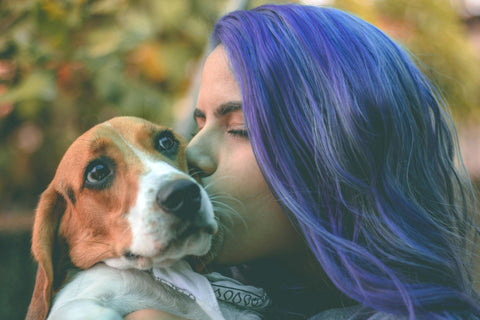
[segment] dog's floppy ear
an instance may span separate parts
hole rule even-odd
[[[67,271],[62,260],[64,255],[62,252],[64,248],[64,244],[60,243],[57,235],[60,221],[66,208],[66,203],[61,194],[60,195],[51,184],[41,196],[35,215],[35,220],[33,229],[32,244],[32,251],[35,258],[38,262],[38,266],[35,285],[33,295],[27,313],[26,320],[41,319],[45,319],[49,311],[52,294],[59,288],[65,277]]]

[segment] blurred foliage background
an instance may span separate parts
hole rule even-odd
[[[199,69],[203,60],[211,28],[218,17],[226,10],[238,7],[253,7],[267,2],[280,3],[285,1],[156,0],[0,0],[0,248],[3,254],[0,272],[0,319],[22,319],[30,298],[35,267],[29,256],[29,226],[36,201],[53,176],[56,167],[67,146],[80,134],[95,124],[118,115],[136,115],[185,131],[194,101]],[[311,1],[306,3],[326,3],[352,12],[376,25],[406,45],[419,59],[425,72],[436,82],[448,101],[457,122],[461,125],[478,123],[480,99],[480,67],[479,56],[468,41],[457,1],[444,0],[355,0]],[[20,223],[11,217],[26,218],[26,223]]]

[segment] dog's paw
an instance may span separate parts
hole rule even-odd
[[[123,320],[122,316],[116,311],[96,304],[91,301],[87,300],[79,300],[69,303],[53,311],[47,319],[48,320],[114,320]]]

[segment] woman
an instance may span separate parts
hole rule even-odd
[[[216,265],[248,264],[234,270],[233,276],[266,288],[274,304],[266,316],[273,319],[340,319],[354,316],[376,319],[480,319],[480,308],[472,277],[471,251],[477,230],[474,226],[473,192],[464,169],[454,165],[462,162],[457,149],[456,135],[443,102],[406,53],[380,31],[368,23],[338,10],[296,5],[268,5],[248,11],[236,11],[221,18],[214,27],[211,52],[205,63],[197,106],[194,115],[199,130],[186,149],[192,167],[202,178],[227,228],[223,245],[215,261]],[[150,311],[159,319],[170,319],[165,315]]]

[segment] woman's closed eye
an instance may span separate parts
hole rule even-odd
[[[231,129],[227,131],[228,135],[230,135],[237,138],[247,138],[248,140],[248,133],[246,129]]]

